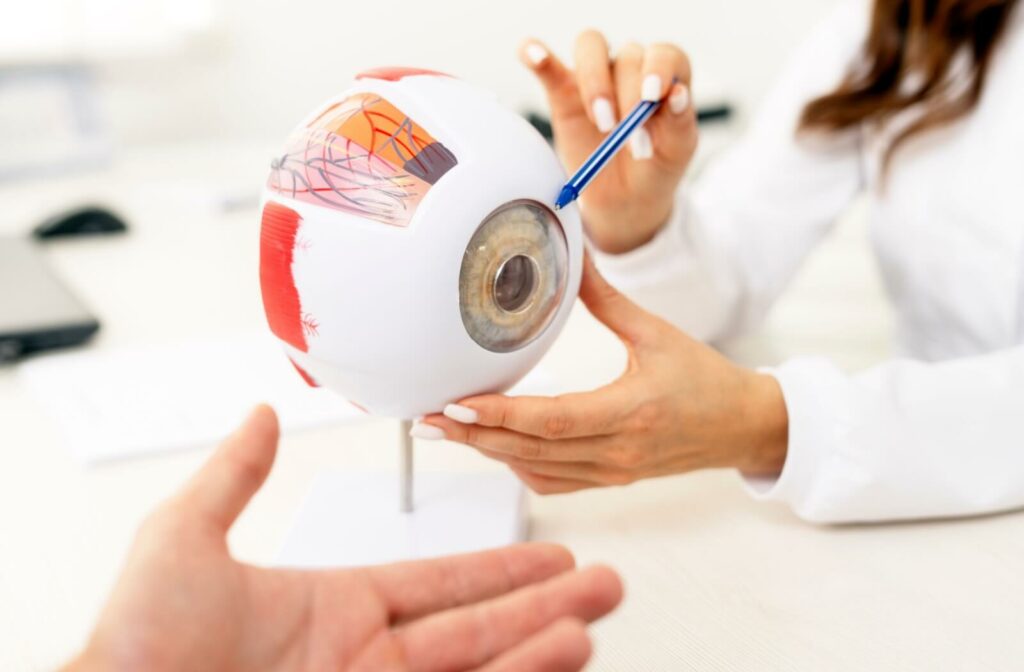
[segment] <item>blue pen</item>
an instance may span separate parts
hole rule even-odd
[[[559,210],[578,198],[581,192],[615,155],[621,148],[625,141],[651,117],[660,106],[662,101],[644,101],[639,102],[633,109],[606,138],[562,188],[555,202],[555,209]]]

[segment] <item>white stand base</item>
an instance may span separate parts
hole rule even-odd
[[[287,567],[316,568],[376,564],[476,551],[523,541],[528,533],[524,486],[508,471],[470,472],[417,472],[415,476],[414,510],[410,513],[400,513],[398,503],[399,477],[393,472],[325,472],[316,478],[283,545],[276,564]]]

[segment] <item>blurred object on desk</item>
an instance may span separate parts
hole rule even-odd
[[[64,65],[28,65],[4,68],[0,64],[0,181],[72,171],[101,166],[109,160],[112,147],[99,115],[94,82],[91,72],[85,65],[68,64]]]
[[[127,225],[121,217],[105,207],[93,205],[77,207],[57,213],[47,218],[34,229],[34,236],[39,239],[47,239],[88,235],[123,233],[127,231]]]
[[[34,242],[20,238],[0,238],[0,364],[34,352],[77,345],[86,342],[99,328],[99,323],[50,269]]]
[[[111,106],[108,76],[110,69],[159,67],[156,62],[177,64],[183,56],[209,48],[216,25],[215,0],[155,0],[143,3],[126,0],[37,0],[12,6],[0,22],[0,182],[31,176],[45,176],[100,167],[109,163],[114,153],[113,131],[117,125],[118,111]],[[157,110],[139,110],[151,117]]]
[[[331,392],[306,386],[291,366],[275,339],[263,334],[243,334],[238,336],[94,353],[59,355],[20,364],[20,379],[55,422],[77,461],[87,463],[211,445],[228,434],[252,406],[265,401],[276,408],[285,432],[364,417],[362,413]]]
[[[15,10],[6,12],[5,20],[0,23],[0,64],[79,62],[154,55],[179,49],[204,36],[215,25],[215,0],[149,0],[143,3],[132,0],[33,0],[18,4]]]
[[[369,470],[329,470],[317,475],[297,513],[274,564],[283,567],[314,569],[387,563],[485,550],[527,540],[528,525],[524,486],[510,470],[487,465],[481,470],[419,471],[416,476],[415,507],[411,513],[398,512],[393,504],[398,478],[393,471]]]

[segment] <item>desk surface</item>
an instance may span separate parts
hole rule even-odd
[[[732,472],[706,472],[567,496],[531,499],[532,538],[568,544],[582,563],[608,562],[624,575],[628,596],[621,610],[594,629],[597,651],[591,670],[707,670],[1020,669],[1024,648],[1018,625],[1024,596],[1024,515],[1010,515],[953,522],[825,528],[803,524],[782,507],[751,502]],[[184,149],[141,154],[100,175],[0,187],[1,230],[23,231],[52,209],[86,196],[119,206],[134,224],[132,235],[119,239],[61,242],[47,252],[53,263],[104,320],[102,335],[90,346],[98,350],[258,329],[262,323],[256,280],[257,217],[253,206],[226,213],[215,205],[262,181],[264,151]],[[119,569],[120,561],[142,516],[181,483],[206,455],[200,450],[83,468],[73,463],[46,417],[9,368],[0,375],[0,670],[51,669],[80,646]],[[734,354],[748,364],[769,364],[797,351],[831,355],[851,368],[884,358],[890,321],[855,216],[820,250],[772,316],[765,331],[733,348]],[[284,436],[273,475],[231,534],[237,556],[255,562],[271,561],[315,473],[327,467],[395,467],[393,423],[371,421]],[[618,344],[584,310],[577,310],[544,363],[560,379],[581,390],[615,377],[624,360]],[[417,455],[421,468],[498,468],[457,445],[424,445]],[[180,179],[183,165],[194,178]]]

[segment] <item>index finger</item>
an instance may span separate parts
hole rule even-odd
[[[432,613],[489,599],[537,582],[543,581],[574,568],[575,561],[571,553],[563,547],[555,544],[528,543],[487,551],[427,560],[405,562],[365,568],[387,606],[392,622],[409,620]]]
[[[553,120],[563,120],[587,116],[574,75],[548,47],[536,39],[529,39],[520,46],[519,53],[520,60],[532,71],[544,87],[551,108]]]
[[[608,45],[603,35],[596,30],[589,30],[580,34],[577,40],[575,50],[575,65],[580,97],[587,102],[592,121],[599,131],[605,134],[614,128],[618,114],[615,109],[614,90],[612,79]]]
[[[628,412],[630,397],[622,386],[614,383],[590,392],[565,394],[556,397],[487,395],[464,399],[457,404],[446,407],[445,415],[451,419],[469,424],[478,424],[488,427],[501,427],[521,433],[548,439],[575,438],[613,433]]]

